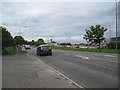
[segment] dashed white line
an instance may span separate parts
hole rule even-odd
[[[108,55],[109,54],[104,55],[98,54],[93,54],[97,56],[101,56],[112,57],[116,57],[118,56]]]
[[[80,58],[89,60],[91,58],[87,57],[78,55],[76,55],[76,57],[80,57]]]
[[[109,55],[105,55],[103,56],[112,57],[116,57],[118,56]]]

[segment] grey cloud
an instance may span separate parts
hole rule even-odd
[[[71,36],[71,38],[77,36],[82,35],[85,33],[85,29],[93,25],[99,24],[104,26],[107,27],[110,25],[112,25],[112,29],[116,28],[115,27],[114,18],[115,18],[114,13],[115,13],[114,8],[114,3],[104,3],[100,2],[94,3],[91,2],[91,3],[86,2],[82,3],[59,3],[32,3],[26,2],[28,3],[3,3],[4,7],[3,8],[3,25],[8,26],[17,25],[19,26],[17,27],[26,25],[29,27],[25,28],[22,28],[22,34],[25,38],[30,39],[30,38],[35,39],[39,37],[43,37],[50,38],[51,36],[56,37],[62,38],[66,36],[65,33],[68,33],[68,36]],[[76,42],[76,43],[81,41],[82,42],[81,40],[77,40],[75,41],[71,39],[72,42]],[[109,32],[107,31],[105,35],[108,37]],[[63,42],[60,40],[58,40],[58,42]],[[84,39],[83,42],[85,42]],[[12,33],[14,32],[13,30]]]

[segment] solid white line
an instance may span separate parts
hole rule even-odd
[[[83,87],[77,83],[66,76],[60,72],[56,70],[56,71],[58,74],[59,75],[63,77],[69,81],[69,82],[73,84],[79,88],[85,88]],[[53,69],[54,69],[54,68],[53,67]]]

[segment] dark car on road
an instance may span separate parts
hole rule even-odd
[[[51,56],[52,55],[52,51],[51,46],[47,45],[39,45],[36,52],[38,53],[36,54],[41,56],[42,55],[50,55]]]

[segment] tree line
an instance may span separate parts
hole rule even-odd
[[[41,38],[36,41],[32,40],[33,41],[28,41],[23,38],[22,36],[18,36],[12,37],[10,33],[6,28],[7,27],[2,27],[1,25],[0,30],[2,30],[2,50],[4,50],[4,48],[8,46],[12,46],[26,44],[38,46],[38,45],[45,44],[44,40]],[[88,43],[89,45],[93,44],[99,46],[100,49],[100,45],[104,40],[105,42],[105,39],[104,34],[106,30],[107,32],[107,28],[105,28],[100,25],[94,25],[96,26],[92,26],[87,30],[86,31],[86,35],[85,33],[83,39],[85,39]],[[111,46],[113,50],[115,46],[115,43],[111,42],[107,45],[107,49],[108,48]],[[71,43],[61,43],[61,45],[71,45]],[[52,41],[51,39],[51,41],[55,43],[55,41]]]
[[[6,27],[0,26],[0,30],[2,31],[2,51],[4,51],[6,47],[13,46],[26,44],[33,45],[39,46],[37,45],[45,44],[44,40],[41,38],[36,41],[32,40],[33,41],[28,41],[23,38],[22,36],[18,36],[12,37],[11,33],[8,31]]]

